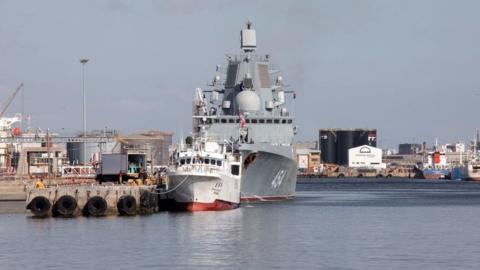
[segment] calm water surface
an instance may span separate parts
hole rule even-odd
[[[178,213],[161,213],[149,216],[126,218],[119,217],[60,219],[33,219],[22,213],[0,213],[0,269],[236,269],[464,269],[478,269],[480,262],[480,183],[403,181],[391,180],[314,180],[297,184],[298,196],[295,200],[277,203],[247,204],[236,210],[220,212]]]

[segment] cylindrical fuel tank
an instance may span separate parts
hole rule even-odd
[[[347,165],[348,163],[348,151],[349,149],[354,147],[354,143],[355,131],[351,130],[340,130],[336,132],[337,138],[337,146],[336,148],[337,164],[342,165]]]
[[[320,130],[320,142],[321,154],[321,158],[324,163],[330,163],[334,164],[337,162],[336,147],[336,134],[334,131],[328,130]]]

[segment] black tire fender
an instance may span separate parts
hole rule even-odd
[[[136,214],[137,207],[137,203],[135,197],[130,195],[123,195],[125,196],[121,196],[117,203],[117,209],[120,215],[132,216]]]
[[[49,210],[50,212],[51,205],[50,201],[45,197],[43,196],[38,196],[31,200],[31,201],[27,207],[27,209],[31,209],[30,210],[35,217],[44,217],[48,216]]]
[[[54,215],[58,216],[69,217],[73,215],[77,207],[77,202],[74,197],[73,197],[69,195],[64,195],[59,198],[55,203],[52,210]]]
[[[99,196],[94,196],[90,198],[89,198],[84,208],[84,213],[89,216],[97,217],[104,216],[107,209],[107,203],[105,199]]]

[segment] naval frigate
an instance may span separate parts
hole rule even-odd
[[[241,53],[234,55],[226,55],[228,64],[225,68],[218,64],[216,74],[208,89],[204,90],[197,88],[192,111],[193,117],[193,136],[200,136],[206,130],[210,137],[215,137],[217,141],[231,143],[233,149],[240,152],[242,158],[241,201],[263,201],[287,199],[295,197],[297,170],[294,146],[294,139],[296,132],[296,128],[293,116],[287,107],[294,103],[295,93],[287,88],[279,71],[270,68],[270,55],[257,55],[256,31],[252,28],[252,24],[248,22],[245,29],[240,30]]]

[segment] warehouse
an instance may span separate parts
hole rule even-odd
[[[379,169],[386,168],[386,164],[382,162],[382,149],[367,145],[363,145],[358,147],[352,148],[348,150],[348,155],[349,167],[365,167]]]

